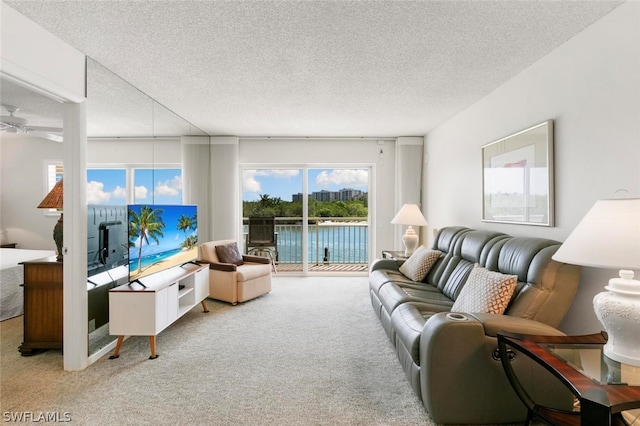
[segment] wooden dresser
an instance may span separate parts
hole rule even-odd
[[[19,349],[23,356],[33,355],[47,349],[56,348],[62,348],[63,344],[63,262],[56,261],[56,256],[46,258],[22,262],[24,269],[24,333],[23,342]]]

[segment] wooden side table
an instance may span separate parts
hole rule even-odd
[[[622,411],[640,408],[640,375],[634,371],[625,377],[624,372],[634,370],[639,367],[626,366],[608,358],[601,351],[607,340],[605,333],[581,336],[546,336],[524,335],[499,332],[497,337],[502,366],[510,382],[518,396],[529,409],[527,424],[535,417],[540,417],[553,424],[564,425],[626,425],[622,417]],[[562,382],[574,395],[580,403],[580,412],[564,412],[540,406],[535,403],[520,383],[510,363],[510,354],[507,347],[515,349],[544,367]],[[593,358],[595,350],[597,368],[586,368],[586,361]]]
[[[33,355],[52,348],[62,348],[63,344],[63,262],[57,261],[55,256],[46,258],[22,262],[24,269],[24,313],[23,317],[24,327],[23,342],[19,348],[19,352],[24,356]]]

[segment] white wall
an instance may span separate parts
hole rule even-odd
[[[62,162],[63,154],[63,144],[39,138],[26,136],[11,136],[1,135],[0,140],[0,209],[2,213],[0,220],[0,241],[18,243],[18,248],[27,249],[37,249],[56,250],[52,235],[54,226],[60,215],[45,215],[46,210],[36,208],[47,193],[46,188],[45,166],[47,159]]]
[[[1,57],[0,66],[3,75],[7,78],[15,78],[17,82],[25,82],[32,87],[44,90],[47,93],[56,95],[59,99],[80,102],[84,99],[85,91],[85,56],[77,50],[69,46],[34,22],[26,18],[7,5],[3,1],[0,5],[0,17],[2,18],[0,43],[1,43],[0,53]]]
[[[423,190],[427,217],[432,228],[455,225],[494,230],[520,236],[538,236],[563,241],[596,201],[603,198],[613,198],[616,190],[624,187],[633,198],[640,196],[640,2],[630,2],[624,4],[475,104],[426,135],[425,163],[426,169]],[[553,228],[485,223],[481,222],[481,146],[547,119],[555,120],[555,202],[556,224]],[[566,333],[575,334],[601,331],[602,327],[593,314],[592,299],[617,272],[584,268],[578,296],[560,328]]]
[[[179,137],[175,138],[141,138],[129,139],[125,138],[103,139],[89,139],[87,145],[87,162],[89,166],[101,164],[114,166],[121,165],[136,165],[147,166],[167,164],[181,164],[181,141]]]

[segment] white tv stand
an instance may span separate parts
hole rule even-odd
[[[204,300],[209,294],[209,264],[201,265],[194,263],[187,263],[148,276],[136,281],[113,288],[109,292],[109,322],[110,334],[118,336],[114,352],[110,359],[118,358],[121,346],[126,335],[149,336],[151,354],[149,359],[157,359],[156,346],[156,335],[201,302],[204,312],[209,312]]]

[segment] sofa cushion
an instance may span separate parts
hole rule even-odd
[[[216,253],[220,262],[224,263],[228,263],[238,265],[243,265],[244,263],[243,258],[238,248],[237,243],[233,242],[228,244],[215,246]]]
[[[443,253],[437,250],[432,250],[422,245],[400,266],[399,270],[407,277],[414,281],[422,281],[429,271],[441,256],[442,257]]]
[[[517,282],[517,275],[507,275],[492,271],[475,264],[467,280],[451,309],[452,312],[465,312],[482,313],[503,314],[509,303],[515,289]]]
[[[251,280],[257,279],[271,274],[271,264],[253,263],[244,263],[243,265],[237,268],[237,278],[238,282],[247,282]]]
[[[411,280],[397,270],[391,270],[383,269],[381,270],[376,270],[371,272],[369,278],[370,286],[370,290],[374,292],[374,294],[378,294],[381,287],[386,284],[391,282],[411,285],[412,284],[416,284],[415,281]]]

